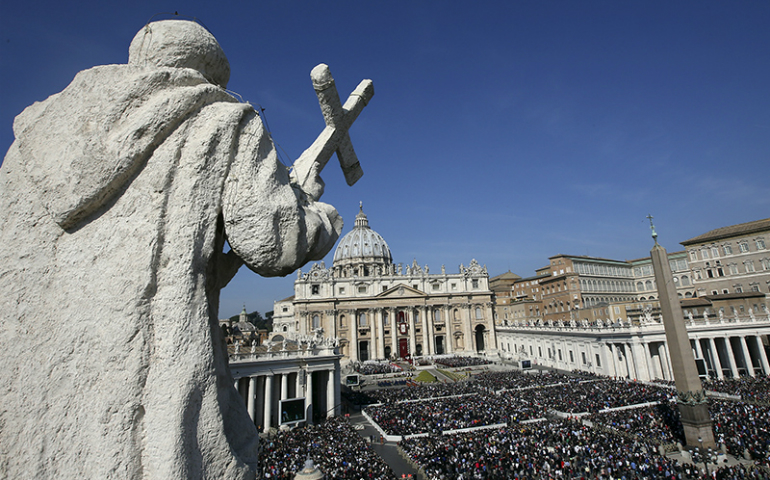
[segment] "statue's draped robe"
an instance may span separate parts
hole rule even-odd
[[[290,181],[258,116],[249,105],[239,103],[193,70],[112,65],[82,71],[66,90],[26,109],[13,124],[16,137],[0,170],[0,400],[0,478],[149,478],[153,479],[250,478],[256,461],[257,433],[233,385],[217,320],[219,290],[236,270],[222,255],[225,239],[252,270],[268,275],[285,274],[329,251],[341,227],[339,217],[329,205],[309,201]]]

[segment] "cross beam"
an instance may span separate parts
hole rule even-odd
[[[348,133],[350,127],[374,94],[373,84],[371,80],[363,80],[342,105],[332,76],[326,64],[320,64],[311,71],[311,77],[326,124],[325,128],[309,148],[302,153],[293,166],[293,177],[304,188],[306,184],[316,181],[312,172],[315,165],[316,175],[321,171],[335,152],[336,153],[348,185],[353,185],[362,177],[363,173]]]

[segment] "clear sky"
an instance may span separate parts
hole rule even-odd
[[[323,129],[323,120],[308,75],[317,63],[328,63],[343,100],[364,77],[374,80],[375,95],[350,132],[365,175],[354,187],[347,187],[334,158],[323,172],[327,187],[323,200],[336,206],[345,220],[344,233],[349,232],[361,201],[371,226],[387,240],[397,264],[416,262],[438,273],[443,263],[451,274],[475,258],[494,276],[509,270],[527,277],[558,253],[622,259],[646,257],[652,245],[646,214],[654,215],[660,243],[670,251],[683,249],[678,243],[717,227],[770,217],[770,2],[766,1],[467,1],[356,1],[148,2],[68,2],[3,0],[0,6],[0,146],[5,152],[13,140],[12,119],[27,106],[65,88],[78,71],[97,65],[126,62],[128,46],[135,33],[157,13],[170,12],[199,19],[218,39],[231,63],[230,89],[265,110],[268,126],[290,165]],[[244,268],[222,293],[220,318],[237,314],[245,304],[248,311],[270,311],[273,301],[292,295],[295,276],[264,280]]]

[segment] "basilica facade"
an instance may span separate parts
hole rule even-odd
[[[443,265],[440,273],[429,273],[429,266],[394,264],[389,246],[381,236],[370,227],[362,208],[356,217],[354,229],[342,237],[335,251],[332,268],[326,268],[324,263],[314,264],[308,272],[298,271],[294,295],[274,304],[273,332],[284,336],[318,334],[337,339],[344,361],[364,361],[372,359],[393,359],[448,354],[498,353],[494,321],[493,298],[486,267],[473,260],[468,266],[460,265],[458,273],[447,273]]]

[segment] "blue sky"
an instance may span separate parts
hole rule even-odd
[[[365,174],[355,187],[347,187],[334,158],[323,172],[327,187],[323,200],[338,207],[349,232],[361,201],[373,228],[389,242],[396,263],[417,263],[452,272],[475,257],[493,276],[509,270],[527,277],[558,253],[629,259],[647,256],[652,245],[646,215],[653,214],[661,243],[670,251],[681,250],[679,242],[718,227],[770,217],[770,1],[564,1],[488,2],[418,1],[130,2],[4,2],[0,6],[0,146],[5,152],[13,140],[12,121],[25,107],[65,88],[77,72],[95,65],[126,62],[128,46],[135,33],[156,13],[173,12],[198,19],[216,36],[232,63],[229,89],[265,109],[268,125],[288,165],[312,142],[324,126],[308,73],[319,62],[329,64],[343,100],[364,77],[374,80],[375,95],[350,132]],[[220,317],[237,314],[244,304],[248,310],[271,311],[273,301],[292,295],[294,276],[264,280],[244,268],[222,293]]]

